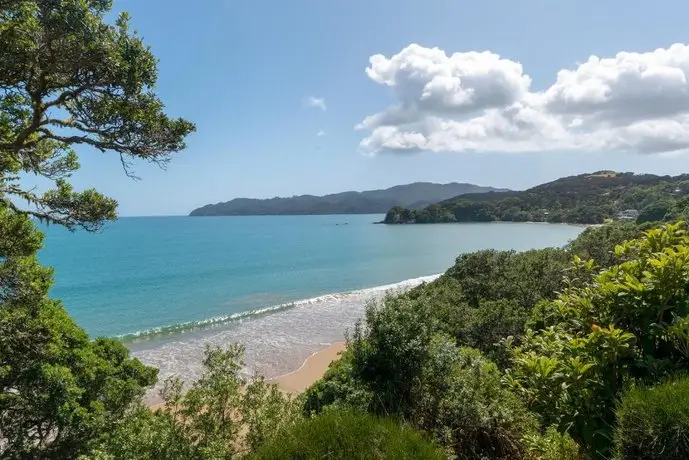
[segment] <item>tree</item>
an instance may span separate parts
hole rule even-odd
[[[87,334],[72,321],[60,303],[47,297],[52,281],[52,270],[41,266],[36,256],[43,239],[30,217],[69,228],[100,229],[106,219],[115,219],[116,202],[92,190],[74,192],[68,178],[78,167],[76,145],[118,153],[127,174],[133,176],[132,163],[136,158],[164,165],[171,153],[184,148],[184,139],[195,127],[183,119],[170,119],[163,111],[164,106],[152,90],[156,81],[156,61],[152,53],[129,28],[127,14],[121,14],[114,26],[104,23],[104,16],[111,8],[110,0],[0,0],[0,458],[73,458],[88,450],[88,446],[107,434],[112,426],[155,380],[157,371],[130,358],[126,347],[112,339],[89,340]],[[36,175],[51,181],[54,186],[42,194],[23,185],[22,177]]]
[[[170,154],[185,148],[184,139],[195,127],[186,120],[169,118],[163,111],[164,105],[152,90],[157,78],[156,59],[135,33],[130,32],[127,14],[121,13],[114,26],[104,23],[103,17],[111,8],[111,0],[0,0],[0,195],[5,205],[14,211],[33,215],[44,221],[96,229],[104,220],[114,218],[116,203],[92,190],[75,193],[66,179],[79,167],[74,146],[82,145],[119,153],[126,174],[132,175],[132,159],[141,159],[164,165]],[[54,182],[55,188],[42,194],[22,187],[20,181],[21,172],[42,176]],[[20,210],[11,196],[25,200],[31,208]]]
[[[639,224],[647,222],[656,222],[665,220],[665,217],[670,210],[672,206],[671,204],[665,201],[653,202],[655,203],[650,204],[642,209],[636,221]]]

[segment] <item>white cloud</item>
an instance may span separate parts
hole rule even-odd
[[[324,98],[321,98],[313,96],[310,96],[304,100],[304,103],[305,107],[316,108],[326,112],[327,108]]]
[[[431,151],[540,151],[557,149],[574,150],[614,150],[653,154],[689,150],[689,45],[678,44],[646,53],[622,52],[611,58],[592,57],[574,68],[561,70],[551,86],[542,91],[532,91],[530,78],[519,63],[490,52],[447,53],[437,48],[432,49],[413,44],[389,58],[381,55],[372,56],[366,74],[375,82],[391,88],[395,102],[387,109],[366,118],[355,128],[370,131],[359,146],[364,153]]]
[[[318,137],[322,137],[326,135],[326,132],[324,130],[320,130],[316,135]]]

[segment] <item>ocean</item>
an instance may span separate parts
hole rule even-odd
[[[67,310],[90,335],[120,337],[140,359],[161,369],[161,377],[177,375],[189,381],[198,376],[200,359],[206,346],[240,342],[246,345],[247,373],[258,372],[270,377],[295,369],[313,352],[343,338],[345,332],[362,315],[365,302],[390,290],[405,289],[431,279],[451,266],[458,254],[487,248],[520,250],[564,245],[584,229],[577,226],[540,224],[496,223],[388,226],[372,224],[384,217],[379,215],[332,215],[328,216],[185,217],[122,218],[108,225],[102,233],[70,232],[55,226],[47,227],[45,245],[39,256],[42,263],[55,267],[55,285],[50,295],[63,301]]]

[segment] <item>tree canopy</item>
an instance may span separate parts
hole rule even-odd
[[[74,458],[100,440],[154,381],[158,371],[130,358],[128,350],[116,340],[100,338],[93,341],[72,321],[60,302],[47,297],[52,283],[52,269],[41,266],[36,256],[44,240],[31,218],[76,229],[98,230],[106,220],[116,217],[116,201],[92,190],[74,191],[68,178],[79,166],[76,148],[81,147],[119,154],[125,173],[133,177],[133,161],[139,159],[164,165],[171,154],[184,148],[184,137],[195,129],[189,121],[170,118],[153,90],[157,75],[155,56],[129,27],[127,14],[121,14],[113,26],[103,20],[112,3],[105,0],[0,0],[0,458]],[[53,185],[41,193],[24,184],[34,175],[46,180]]]
[[[122,12],[114,25],[104,23],[104,15],[112,8],[110,0],[0,0],[0,198],[12,211],[27,213],[45,221],[73,227],[98,228],[104,219],[114,219],[116,203],[93,190],[74,192],[67,179],[79,166],[75,147],[81,145],[119,154],[126,173],[133,176],[132,160],[140,159],[164,165],[171,153],[184,149],[184,137],[194,130],[194,125],[183,119],[174,119],[163,113],[164,105],[153,91],[157,77],[157,62],[150,50],[130,28],[128,15]],[[21,185],[22,174],[34,174],[51,180],[55,187],[42,194]],[[28,207],[20,209],[17,201],[28,203]]]

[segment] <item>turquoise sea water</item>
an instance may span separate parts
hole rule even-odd
[[[342,338],[343,331],[359,317],[366,300],[396,286],[374,289],[407,280],[406,286],[420,282],[419,277],[441,273],[451,265],[458,254],[483,248],[524,249],[563,245],[578,234],[583,228],[563,225],[497,223],[395,226],[371,225],[383,215],[352,215],[344,216],[319,216],[123,218],[111,224],[100,234],[72,233],[56,227],[47,228],[46,247],[40,254],[41,261],[56,268],[53,296],[62,299],[69,313],[92,335],[122,336],[136,354],[170,374],[192,375],[206,343],[220,344],[233,340],[247,344],[247,363],[266,374],[281,372],[296,364],[285,357],[298,360],[326,344]],[[271,314],[254,315],[250,313],[274,309]],[[283,305],[295,303],[290,309]]]
[[[40,255],[42,263],[54,266],[56,283],[52,295],[63,300],[68,310],[90,334],[112,336],[145,332],[161,327],[202,321],[330,293],[366,288],[442,272],[449,267],[459,253],[483,248],[516,249],[562,245],[579,233],[582,228],[558,225],[510,224],[488,224],[401,226],[371,225],[383,216],[357,215],[350,216],[206,217],[125,218],[111,224],[101,234],[71,233],[55,226],[48,229],[45,248]]]

